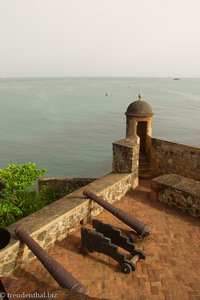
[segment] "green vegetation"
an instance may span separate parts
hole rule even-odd
[[[43,176],[46,171],[45,169],[38,169],[35,163],[29,163],[19,165],[9,164],[4,170],[0,169],[0,177],[4,187],[0,192],[0,226],[3,227],[8,225],[36,211],[46,205],[44,203],[36,191],[31,191],[27,189],[34,185],[36,180],[40,177]]]
[[[72,184],[69,183],[64,186],[56,186],[46,185],[42,187],[40,193],[34,190],[30,190],[30,187],[35,185],[37,180],[45,174],[46,169],[38,169],[35,163],[29,163],[19,165],[11,164],[7,166],[4,170],[0,169],[0,180],[1,178],[0,191],[0,227],[4,227],[9,225],[37,211],[43,207],[46,206],[79,188],[80,186],[74,183]]]
[[[33,163],[27,162],[29,163],[19,165],[11,164],[8,165],[4,170],[0,169],[0,178],[3,182],[5,186],[1,194],[4,197],[10,196],[16,194],[17,192],[25,190],[25,189],[34,185],[36,180],[40,177],[43,176],[46,171],[46,169],[41,169],[41,170],[37,168],[35,163]]]
[[[43,186],[40,192],[40,197],[45,204],[46,205],[48,205],[52,203],[70,193],[71,193],[78,188],[79,188],[79,186],[71,185],[73,184],[69,184],[65,186],[59,186],[47,185]]]
[[[0,227],[5,227],[33,213],[37,211],[43,207],[52,203],[77,189],[79,186],[76,184],[70,184],[63,186],[57,186],[47,185],[43,186],[39,193],[35,190],[31,190],[30,188],[35,185],[37,180],[45,174],[46,169],[38,169],[35,163],[29,163],[19,165],[11,164],[7,166],[4,170],[0,169]]]

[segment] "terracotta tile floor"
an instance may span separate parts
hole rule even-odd
[[[152,202],[149,198],[149,181],[141,181],[138,190],[130,192],[120,201],[115,205],[118,207],[135,216],[147,224],[152,229],[149,238],[136,244],[136,248],[143,249],[146,254],[146,259],[138,262],[136,271],[129,274],[125,274],[121,272],[116,261],[105,255],[94,252],[86,256],[80,255],[80,229],[74,232],[64,240],[47,251],[87,288],[88,299],[109,299],[118,300],[151,299],[180,300],[189,299],[200,300],[200,221],[174,209],[166,207],[157,202]],[[26,265],[16,272],[14,278],[2,278],[5,289],[11,293],[32,293],[36,291],[44,292],[53,291],[57,294],[56,298],[51,297],[47,299],[76,299],[72,295],[64,297],[62,291],[58,289],[58,285],[43,267],[39,261],[35,260],[30,264]],[[96,218],[121,228],[128,229],[128,227],[109,213],[104,211]],[[86,299],[80,296],[77,299]]]

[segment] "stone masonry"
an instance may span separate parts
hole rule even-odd
[[[151,199],[159,201],[169,206],[176,207],[180,209],[185,212],[185,211],[189,212],[192,216],[196,217],[200,217],[200,182],[198,181],[174,174],[169,174],[165,175],[162,175],[153,179],[151,186],[152,191],[151,192]]]
[[[200,149],[198,148],[192,147],[185,145],[180,144],[153,138],[152,141],[151,159],[151,163],[152,173],[153,177],[165,174],[175,173],[176,174],[190,178],[195,180],[200,181]]]
[[[131,173],[132,175],[132,187],[133,189],[137,187],[138,185],[138,171],[139,151],[139,145],[138,140],[136,136],[132,136],[122,140],[116,141],[118,142],[113,143],[113,160],[112,169],[113,173]]]

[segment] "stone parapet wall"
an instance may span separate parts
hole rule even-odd
[[[17,226],[21,226],[45,249],[47,249],[55,243],[55,241],[59,241],[63,239],[72,231],[79,227],[83,220],[88,220],[92,217],[97,215],[104,209],[92,201],[84,198],[83,193],[85,189],[90,190],[98,195],[102,197],[110,203],[114,203],[122,198],[131,187],[131,184],[133,179],[132,174],[117,174],[111,173],[87,185],[64,197],[48,206],[33,214],[7,227],[12,236],[10,244],[5,248],[0,251],[0,276],[12,274],[14,270],[22,264],[29,262],[35,258],[31,251],[24,244],[20,243],[14,233],[14,231]]]
[[[45,186],[54,186],[65,187],[69,185],[70,185],[73,187],[81,187],[86,185],[98,179],[96,178],[67,178],[56,177],[52,178],[43,178],[38,180],[38,188],[40,191],[42,187]]]
[[[200,181],[200,149],[198,148],[162,140],[154,138],[152,138],[151,161],[152,177],[153,177],[165,174],[173,173],[196,180]]]
[[[200,182],[195,180],[178,175],[174,174],[170,174],[166,175],[162,175],[153,179],[151,185],[151,199],[156,200],[171,207],[176,207],[180,209],[184,212],[188,212],[191,215],[195,217],[200,217]]]
[[[112,171],[115,173],[131,173],[133,179],[132,184],[132,188],[136,188],[138,185],[138,175],[139,155],[139,140],[137,136],[130,136],[125,139],[117,141],[113,144],[113,156]]]

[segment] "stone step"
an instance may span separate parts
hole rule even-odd
[[[148,167],[146,166],[150,167],[150,164],[148,163],[139,163],[139,168],[140,166],[143,167],[143,166]]]
[[[148,198],[149,196],[150,198],[151,188],[149,187],[144,185],[144,182],[149,182],[145,179],[141,179],[139,182],[139,186],[135,189],[132,191],[132,195],[140,197],[144,197],[144,196]],[[142,181],[142,185],[140,184]]]
[[[139,157],[139,161],[144,161],[148,162],[150,160],[146,157]]]
[[[151,177],[151,172],[150,163],[148,157],[144,154],[143,154],[139,156],[139,178],[142,179],[150,179]]]
[[[149,165],[142,165],[144,166],[139,166],[139,178],[143,179],[141,178],[147,179],[151,179],[152,168],[149,167]]]
[[[153,169],[148,166],[150,165],[147,166],[139,166],[139,172],[147,171],[151,171]]]
[[[151,177],[151,173],[146,173],[148,172],[144,173],[140,173],[139,176],[140,179],[151,179],[152,175]]]
[[[150,164],[151,163],[147,160],[139,160],[139,166],[149,166]]]
[[[143,173],[139,173],[139,178],[142,179],[151,179],[152,177],[152,176],[149,172],[145,172]]]

